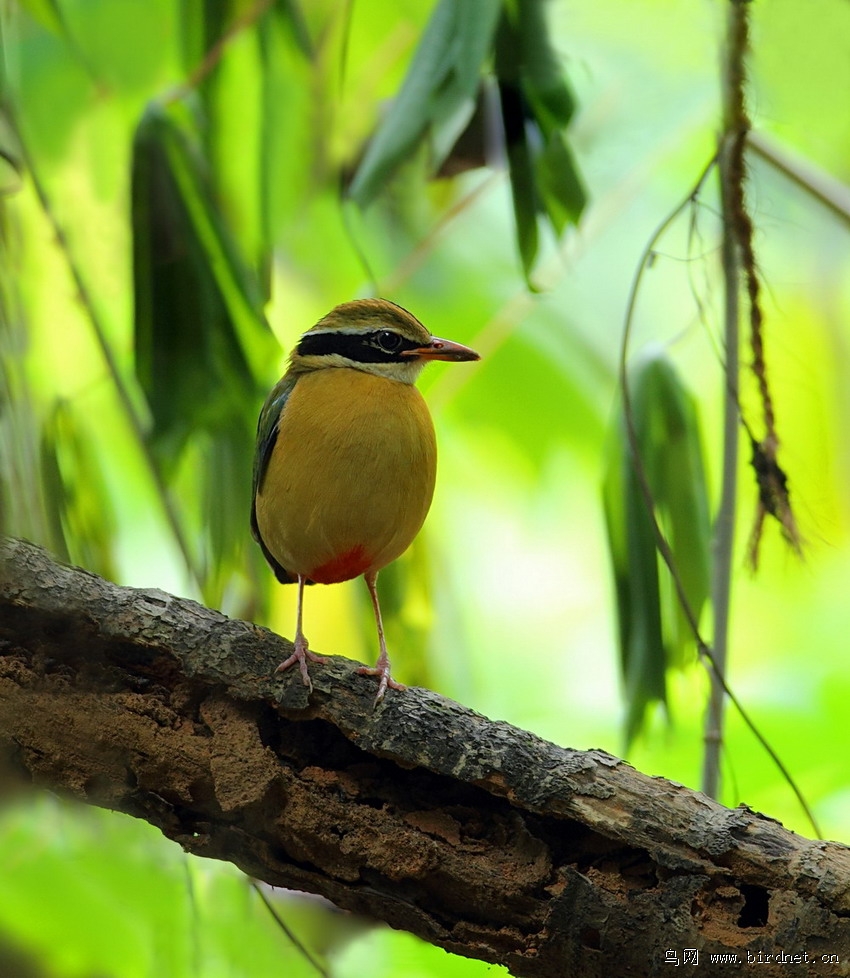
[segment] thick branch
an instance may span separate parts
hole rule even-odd
[[[699,948],[704,962],[712,952],[808,954],[810,963],[763,965],[760,975],[845,974],[819,956],[835,954],[847,965],[850,948],[850,850],[838,844],[808,841],[744,807],[730,810],[683,786],[641,774],[605,752],[565,750],[503,723],[495,723],[424,689],[391,695],[373,712],[374,683],[355,675],[352,662],[335,657],[312,669],[314,693],[309,697],[296,672],[274,679],[271,672],[291,646],[267,630],[158,591],[121,588],[83,571],[55,564],[42,549],[8,540],[0,564],[0,755],[3,769],[58,792],[146,819],[192,853],[228,860],[267,883],[322,893],[341,907],[375,916],[457,953],[507,965],[517,977],[661,973],[666,949]],[[740,973],[733,965],[713,965],[711,974]]]

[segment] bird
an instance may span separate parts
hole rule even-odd
[[[358,673],[378,677],[377,704],[389,689],[406,689],[392,677],[376,584],[379,571],[406,551],[423,525],[432,500],[436,471],[436,441],[432,417],[414,382],[429,361],[476,361],[480,356],[467,346],[433,336],[413,314],[387,299],[373,298],[348,301],[336,306],[303,335],[290,354],[287,371],[270,392],[259,415],[253,472],[252,533],[279,582],[298,584],[294,652],[276,668],[278,674],[298,664],[303,683],[312,691],[308,662],[319,663],[324,658],[311,651],[302,627],[305,584],[335,584],[363,576],[370,594],[377,630],[379,653],[375,667],[360,667]]]

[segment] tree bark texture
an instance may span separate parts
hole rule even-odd
[[[514,975],[532,978],[668,974],[667,952],[695,948],[712,975],[741,974],[736,964],[709,963],[709,954],[734,953],[744,965],[760,956],[759,976],[846,975],[850,970],[850,848],[803,838],[744,806],[730,810],[679,784],[642,774],[606,752],[563,749],[502,722],[493,722],[426,689],[392,692],[374,709],[375,681],[356,675],[353,662],[335,656],[310,668],[315,690],[309,695],[296,669],[276,678],[273,670],[292,645],[269,631],[157,590],[120,588],[90,573],[55,563],[43,549],[10,539],[0,552],[0,772],[77,799],[146,819],[192,854],[228,860],[268,884],[320,893],[342,908],[376,917],[456,953],[506,965]]]

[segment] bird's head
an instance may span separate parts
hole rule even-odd
[[[435,337],[410,313],[402,307],[383,299],[363,299],[344,303],[334,308],[313,327],[303,335],[290,357],[291,369],[299,372],[331,367],[349,367],[408,383],[414,383],[424,365],[431,360],[463,361],[478,360],[479,355],[466,346]]]

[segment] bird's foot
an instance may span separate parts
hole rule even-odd
[[[312,652],[308,647],[307,640],[302,636],[297,636],[295,641],[293,654],[281,663],[275,670],[275,675],[285,671],[297,663],[304,683],[312,693],[313,688],[308,669],[307,661],[318,663],[323,661],[324,657]]]
[[[382,700],[388,687],[389,688],[400,691],[404,691],[407,687],[403,684],[398,682],[391,677],[390,663],[387,661],[383,663],[380,660],[375,667],[360,666],[356,671],[358,675],[378,676],[379,680],[378,691],[375,700],[375,705]]]

